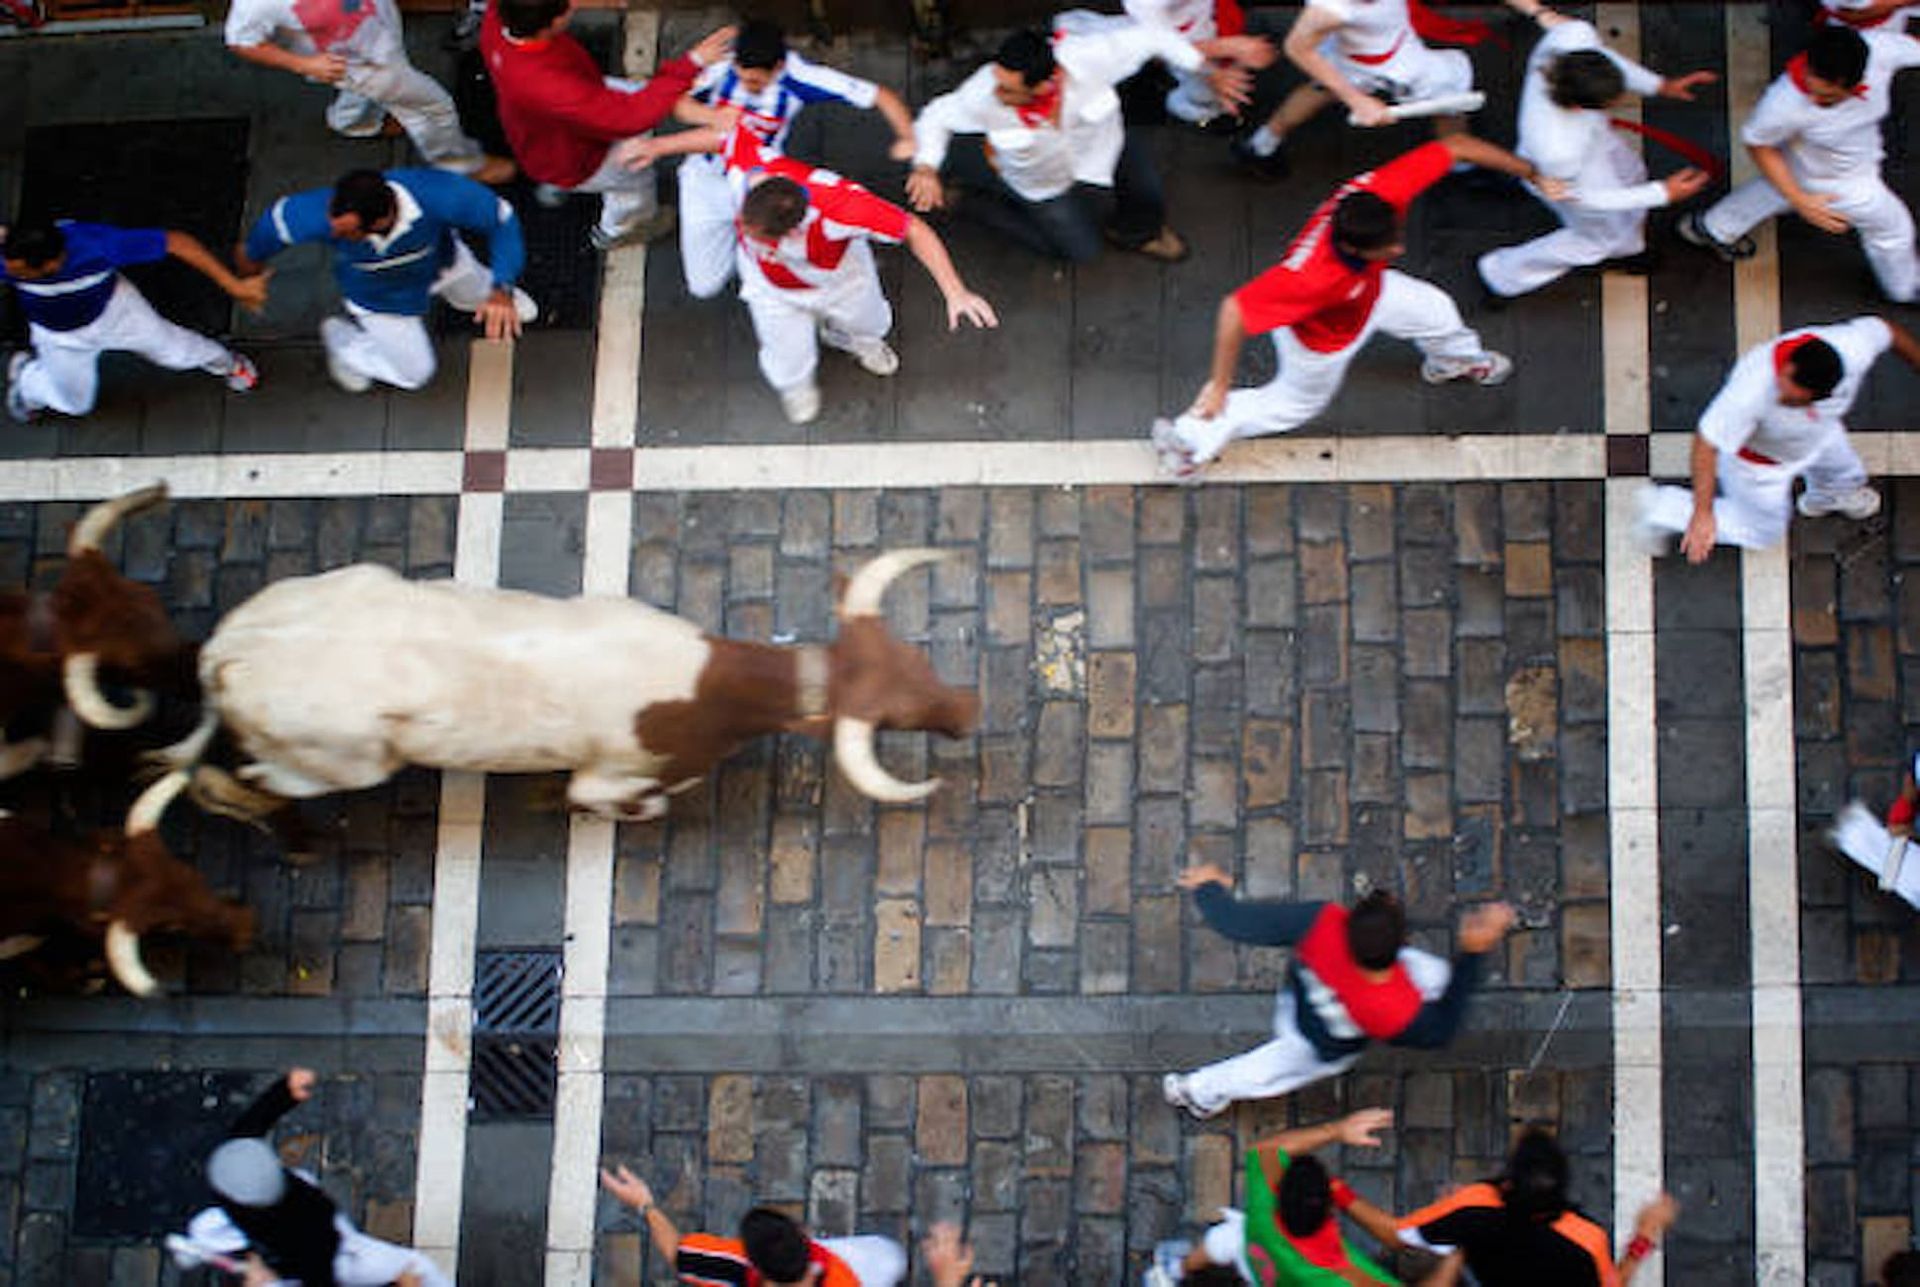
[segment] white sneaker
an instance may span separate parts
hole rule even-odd
[[[1202,1107],[1191,1097],[1187,1078],[1184,1074],[1168,1073],[1163,1078],[1162,1084],[1163,1096],[1169,1105],[1182,1109],[1198,1119],[1204,1120],[1220,1115],[1225,1106],[1209,1110]]]
[[[257,366],[249,357],[234,351],[231,355],[232,363],[230,369],[223,378],[227,388],[231,391],[239,393],[251,392],[258,387],[260,376]]]
[[[1184,481],[1192,481],[1198,478],[1203,467],[1194,457],[1191,451],[1180,438],[1175,423],[1167,418],[1161,417],[1154,420],[1151,432],[1151,440],[1163,468],[1175,478]]]
[[[372,387],[371,378],[346,366],[336,352],[336,346],[347,341],[355,328],[352,323],[343,318],[329,317],[320,322],[320,333],[326,352],[328,373],[335,383],[349,393],[364,393]]]
[[[1882,498],[1879,492],[1869,486],[1863,486],[1836,497],[1816,499],[1813,492],[1804,490],[1799,497],[1796,506],[1800,514],[1810,519],[1836,513],[1851,520],[1862,521],[1877,515],[1882,505]]]
[[[28,404],[20,387],[20,378],[24,369],[31,360],[31,352],[24,350],[15,352],[9,359],[7,370],[6,409],[10,418],[20,424],[30,423],[37,418],[37,410]]]
[[[876,376],[889,377],[898,371],[900,363],[897,353],[883,341],[875,341],[870,345],[865,345],[853,353],[863,369]]]
[[[821,407],[821,395],[818,384],[810,381],[807,385],[779,393],[782,409],[790,422],[797,425],[809,424],[818,417]]]
[[[1175,1287],[1184,1278],[1184,1262],[1193,1249],[1192,1241],[1184,1239],[1163,1240],[1155,1245],[1151,1262],[1146,1272],[1143,1287]]]
[[[1428,358],[1423,361],[1421,371],[1422,379],[1431,384],[1441,384],[1467,379],[1482,386],[1490,387],[1503,384],[1513,372],[1513,361],[1504,354],[1489,351],[1477,358]]]
[[[524,325],[533,323],[539,317],[539,308],[535,301],[523,290],[517,287],[513,291],[513,300],[518,320]]]

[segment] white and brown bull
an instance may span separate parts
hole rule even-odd
[[[218,811],[258,817],[289,800],[372,787],[407,765],[485,772],[569,772],[569,802],[583,810],[622,821],[663,815],[668,796],[695,783],[742,744],[782,730],[832,737],[837,762],[854,787],[878,801],[922,799],[939,782],[903,783],[879,765],[873,744],[877,728],[929,730],[956,737],[970,732],[979,708],[975,694],[940,683],[925,653],[890,636],[880,616],[881,596],[900,573],[942,557],[937,550],[905,550],[874,558],[851,578],[840,603],[840,635],[830,645],[785,647],[715,637],[683,619],[627,598],[556,598],[445,582],[410,582],[381,566],[363,565],[272,584],[224,618],[199,654],[206,715],[196,733],[160,755],[175,769],[196,764],[217,727],[225,727],[247,760],[234,777],[203,767],[194,774],[195,797]]]
[[[100,729],[123,730],[144,722],[153,713],[154,699],[148,688],[191,686],[194,651],[175,631],[155,590],[123,577],[107,559],[100,546],[122,519],[161,504],[168,497],[165,485],[156,485],[95,505],[75,526],[69,538],[67,567],[52,591],[0,593],[0,729],[46,721],[63,702],[87,724]],[[0,779],[32,767],[48,748],[43,738],[0,743]],[[128,706],[115,705],[101,690],[101,676],[136,686]]]
[[[130,812],[123,835],[102,831],[87,841],[62,840],[41,826],[0,813],[0,961],[37,949],[51,934],[76,933],[102,938],[107,963],[120,983],[134,995],[149,996],[160,987],[141,961],[140,935],[165,930],[220,940],[239,952],[249,944],[254,931],[254,915],[248,908],[216,897],[197,870],[168,852],[156,829],[167,807],[188,783],[187,774],[176,772],[163,776],[144,791]]]

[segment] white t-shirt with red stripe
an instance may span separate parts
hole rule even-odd
[[[1854,401],[1872,364],[1892,344],[1892,333],[1881,318],[1864,315],[1843,323],[1797,329],[1752,349],[1736,362],[1723,387],[1701,415],[1697,431],[1718,452],[1748,452],[1796,470],[1812,460],[1832,438],[1845,432],[1843,418]],[[1806,407],[1788,407],[1780,401],[1777,376],[1780,349],[1803,337],[1818,338],[1833,347],[1840,357],[1844,374],[1830,395]]]
[[[725,155],[728,179],[735,189],[736,204],[743,202],[757,173],[786,178],[798,183],[808,194],[808,209],[800,224],[774,242],[754,236],[736,222],[738,253],[743,282],[748,289],[757,281],[781,291],[813,291],[831,285],[846,265],[848,249],[859,240],[896,244],[906,239],[913,218],[907,211],[872,194],[861,185],[834,172],[763,150],[748,132],[736,129]]]

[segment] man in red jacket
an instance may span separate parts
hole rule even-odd
[[[711,33],[682,56],[668,61],[644,84],[604,76],[591,54],[567,32],[573,0],[495,0],[484,21],[480,46],[495,87],[500,120],[522,170],[535,181],[570,191],[603,194],[602,214],[590,237],[596,249],[605,250],[628,241],[654,239],[672,228],[672,211],[659,211],[654,173],[628,168],[613,145],[648,131],[666,119],[703,67],[726,56],[735,32],[731,26]]]

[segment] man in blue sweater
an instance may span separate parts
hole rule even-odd
[[[1451,965],[1406,944],[1405,914],[1396,898],[1376,890],[1350,910],[1335,903],[1237,900],[1231,894],[1231,875],[1215,864],[1198,864],[1178,877],[1212,929],[1239,942],[1294,948],[1274,1009],[1274,1039],[1248,1052],[1185,1074],[1167,1074],[1162,1089],[1168,1102],[1202,1118],[1216,1116],[1236,1100],[1276,1097],[1348,1069],[1372,1041],[1415,1048],[1439,1048],[1450,1042],[1464,1019],[1467,1000],[1478,981],[1484,955],[1496,949],[1515,919],[1506,903],[1488,904],[1466,913],[1458,934],[1460,951]]]
[[[0,232],[0,282],[11,282],[29,325],[31,349],[14,353],[8,362],[6,404],[11,419],[26,424],[47,409],[70,416],[83,416],[94,408],[98,391],[98,359],[106,351],[130,351],[171,370],[201,369],[222,379],[230,390],[243,393],[255,388],[260,376],[252,361],[215,340],[175,324],[156,312],[137,288],[120,273],[120,268],[175,258],[199,271],[237,302],[256,310],[266,299],[266,277],[249,273],[235,276],[189,233],[157,228],[129,228],[67,220],[23,219]]]
[[[473,312],[490,341],[514,336],[538,314],[534,302],[515,285],[526,261],[520,222],[509,204],[473,179],[439,170],[403,169],[383,173],[363,169],[346,174],[331,190],[317,189],[280,198],[255,223],[236,258],[246,273],[289,246],[311,242],[327,243],[348,316],[327,318],[320,324],[331,376],[345,390],[362,393],[377,381],[410,390],[422,388],[436,372],[436,356],[424,322],[432,296],[440,296],[455,308]],[[486,239],[489,263],[484,266],[457,234],[461,229]]]

